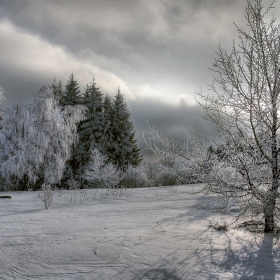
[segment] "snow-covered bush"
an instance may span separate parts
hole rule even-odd
[[[159,164],[160,163],[150,162],[144,162],[142,165],[142,167],[144,170],[147,176],[148,180],[152,181],[155,180],[156,176],[157,168]]]
[[[178,158],[173,158],[169,157],[167,162],[167,158],[163,161],[159,160],[159,162],[147,162],[143,163],[142,167],[146,175],[149,182],[148,186],[159,186],[176,185],[180,183],[186,183],[182,181],[184,177],[185,180],[187,170],[184,162],[183,162]]]
[[[80,186],[79,182],[75,180],[72,178],[68,180],[67,179],[66,184],[69,190],[77,190],[81,187]]]
[[[121,171],[116,168],[112,163],[108,162],[108,160],[107,156],[101,154],[99,150],[96,148],[93,150],[91,150],[91,159],[89,164],[85,171],[84,176],[84,177],[87,181],[89,185],[89,186],[99,188],[114,188],[118,187],[121,177]]]
[[[124,173],[123,172],[122,178],[119,184],[127,188],[134,188],[145,187],[149,186],[149,182],[147,176],[147,175],[143,166],[139,166],[135,167],[130,165]]]
[[[161,165],[159,165],[157,169],[155,180],[155,186],[164,186],[177,185],[179,182],[178,177],[174,168]]]

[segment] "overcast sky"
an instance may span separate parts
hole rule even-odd
[[[139,145],[144,148],[143,131],[148,136],[148,129],[147,121],[168,136],[183,140],[186,130],[195,125],[198,130],[204,133],[210,132],[211,125],[202,119],[203,113],[195,100],[195,92],[202,90],[207,93],[207,84],[211,83],[213,74],[208,68],[212,66],[219,42],[225,49],[230,50],[233,39],[238,38],[233,21],[241,27],[245,26],[245,0],[81,0],[0,0],[0,85],[4,88],[6,99],[12,102],[21,102],[40,89],[42,85],[51,84],[54,76],[65,84],[72,72],[83,90],[86,84],[92,82],[92,75],[104,94],[115,95],[119,86],[129,106]],[[275,15],[280,8],[276,7]],[[267,0],[263,3],[272,3]],[[142,153],[147,153],[143,148]]]

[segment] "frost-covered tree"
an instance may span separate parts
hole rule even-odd
[[[51,206],[53,202],[53,198],[55,190],[53,186],[43,183],[41,189],[42,189],[42,193],[39,194],[38,197],[44,204],[44,206],[46,210]]]
[[[90,186],[94,187],[105,188],[113,188],[117,187],[120,181],[121,177],[121,171],[117,169],[117,167],[110,162],[108,162],[108,159],[106,155],[101,154],[99,150],[96,148],[93,150],[91,150],[91,159],[85,171],[84,176]]]
[[[210,89],[214,92],[214,95],[199,94],[202,99],[201,104],[204,108],[206,113],[206,118],[212,122],[221,137],[220,153],[202,153],[197,157],[190,153],[188,145],[177,145],[173,141],[163,138],[154,129],[153,134],[156,140],[164,146],[163,150],[167,150],[180,154],[188,160],[193,160],[197,171],[207,184],[206,189],[224,197],[227,202],[227,207],[237,204],[240,208],[239,216],[244,215],[256,218],[260,217],[264,223],[264,232],[272,232],[275,228],[275,220],[279,212],[279,177],[280,172],[279,162],[280,140],[279,136],[280,122],[279,114],[280,106],[280,27],[273,16],[270,22],[265,22],[274,2],[266,9],[262,0],[247,0],[246,17],[248,30],[243,30],[237,26],[239,44],[234,43],[230,53],[219,47],[213,69],[215,77]]]
[[[72,144],[78,142],[76,124],[82,120],[86,109],[82,105],[72,106],[65,106],[64,110],[62,111],[53,93],[51,87],[44,86],[34,97],[32,100],[21,106],[17,106],[6,111],[4,115],[3,124],[3,128],[0,132],[0,142],[1,176],[5,179],[7,183],[21,185],[22,190],[27,189],[29,185],[36,182],[41,175],[44,184],[59,184],[64,170],[66,160],[70,157]]]
[[[246,31],[238,27],[239,39],[239,45],[234,44],[232,51],[228,53],[220,47],[217,53],[218,57],[215,61],[213,71],[217,74],[210,89],[217,95],[213,97],[200,93],[201,98],[205,101],[203,105],[208,119],[214,124],[227,146],[224,146],[224,160],[217,167],[217,177],[219,181],[220,191],[225,194],[240,197],[246,202],[244,210],[250,212],[263,215],[265,224],[264,231],[269,232],[274,230],[274,216],[277,209],[276,205],[279,195],[279,140],[280,119],[278,115],[280,107],[280,27],[276,22],[276,18],[272,17],[270,22],[264,21],[275,1],[266,9],[261,0],[247,0],[246,19],[250,30]],[[232,173],[229,179],[225,179],[228,172]],[[217,189],[214,185],[210,183],[209,188]],[[226,170],[222,176],[221,169]]]
[[[84,95],[82,99],[82,103],[87,109],[86,115],[84,120],[79,124],[78,128],[79,142],[74,151],[73,155],[79,166],[78,165],[77,175],[80,177],[84,171],[86,164],[87,166],[91,156],[90,150],[96,148],[101,149],[101,143],[103,139],[104,127],[103,106],[102,104],[103,100],[101,91],[96,86],[94,79],[91,85],[87,85]]]
[[[119,88],[112,105],[111,122],[110,132],[112,139],[111,146],[109,150],[109,159],[120,168],[124,169],[128,167],[129,164],[136,166],[141,162],[142,158],[140,155],[140,149],[137,148],[137,146],[133,124],[130,118],[130,113],[126,104],[124,97],[120,92]]]

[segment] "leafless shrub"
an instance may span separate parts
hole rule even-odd
[[[47,209],[52,205],[53,201],[53,197],[55,190],[55,189],[51,184],[47,184],[45,182],[42,186],[42,192],[44,193],[40,193],[38,196],[39,198],[44,204],[45,209]]]

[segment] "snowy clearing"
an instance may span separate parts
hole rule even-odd
[[[280,266],[279,239],[270,234],[253,234],[243,230],[231,229],[227,231],[218,231],[208,226],[208,219],[231,222],[233,218],[228,215],[217,215],[209,208],[216,198],[199,195],[189,195],[190,186],[167,187],[127,190],[127,195],[117,199],[110,197],[101,197],[103,190],[61,191],[55,194],[55,204],[45,211],[42,203],[38,198],[38,192],[6,192],[2,195],[11,195],[12,199],[0,199],[0,249],[0,279],[78,279],[118,280],[129,279],[137,280],[152,279],[180,280],[187,279],[280,279]]]

